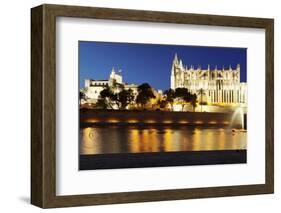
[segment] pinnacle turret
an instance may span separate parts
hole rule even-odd
[[[179,62],[178,57],[176,52],[175,54],[175,58],[174,56],[173,64],[179,64]]]

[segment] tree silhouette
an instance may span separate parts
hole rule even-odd
[[[161,99],[160,101],[160,98],[157,102],[158,107],[161,109],[161,108],[165,108],[169,103],[166,99]]]
[[[175,92],[175,96],[179,101],[182,106],[182,112],[183,110],[185,105],[192,100],[192,94],[189,92],[187,88],[176,88]]]
[[[134,99],[133,91],[130,89],[128,90],[123,90],[117,94],[117,100],[119,107],[119,109],[126,109],[126,108]]]
[[[171,108],[172,109],[175,97],[175,91],[173,89],[169,89],[169,90],[164,91],[164,95],[166,96],[166,101],[170,104]]]
[[[104,109],[105,108],[108,109],[108,108],[113,109],[114,109],[114,104],[116,104],[117,98],[116,93],[115,95],[109,87],[106,87],[105,89],[100,92],[100,97],[98,101],[98,105],[102,105]]]
[[[100,92],[100,96],[97,104],[98,106],[104,109],[113,109],[116,107],[119,109],[126,109],[126,108],[134,99],[133,91],[131,89],[127,90],[124,89],[117,93],[115,93],[108,87],[105,88],[105,89]]]
[[[105,99],[102,98],[98,99],[98,100],[96,104],[97,107],[105,110],[108,109],[108,105]]]
[[[194,113],[195,111],[195,109],[197,105],[197,95],[196,94],[192,94],[191,97],[191,101],[190,102],[193,108]]]
[[[136,99],[136,103],[141,104],[142,108],[143,110],[145,106],[150,100],[150,99],[155,98],[155,96],[151,87],[148,83],[144,83],[138,86],[138,94]]]
[[[80,101],[83,100],[87,99],[86,98],[86,96],[84,92],[80,91],[79,92],[79,97]]]

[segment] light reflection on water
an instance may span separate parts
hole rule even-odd
[[[233,133],[230,129],[221,128],[187,127],[139,127],[130,126],[126,127],[111,126],[101,127],[97,126],[93,127],[80,128],[80,154],[94,154],[117,153],[130,153],[153,152],[185,151],[214,150],[223,150],[246,149],[247,134],[244,132]]]

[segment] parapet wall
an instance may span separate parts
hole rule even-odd
[[[144,124],[157,125],[211,125],[218,126],[222,125],[237,128],[241,128],[241,115],[233,117],[233,113],[221,113],[215,112],[211,113],[203,112],[174,112],[152,111],[110,111],[102,110],[80,109],[80,123],[99,124],[134,125]],[[244,114],[243,118],[247,117]],[[247,119],[242,119],[243,120]]]

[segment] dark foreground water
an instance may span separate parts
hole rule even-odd
[[[84,155],[97,154],[122,153],[135,153],[158,152],[196,151],[223,150],[229,150],[246,149],[247,133],[243,132],[232,133],[231,129],[225,128],[199,127],[193,127],[187,126],[183,127],[155,126],[137,127],[139,126],[107,126],[105,127],[96,126],[92,127],[80,128],[80,154]]]

